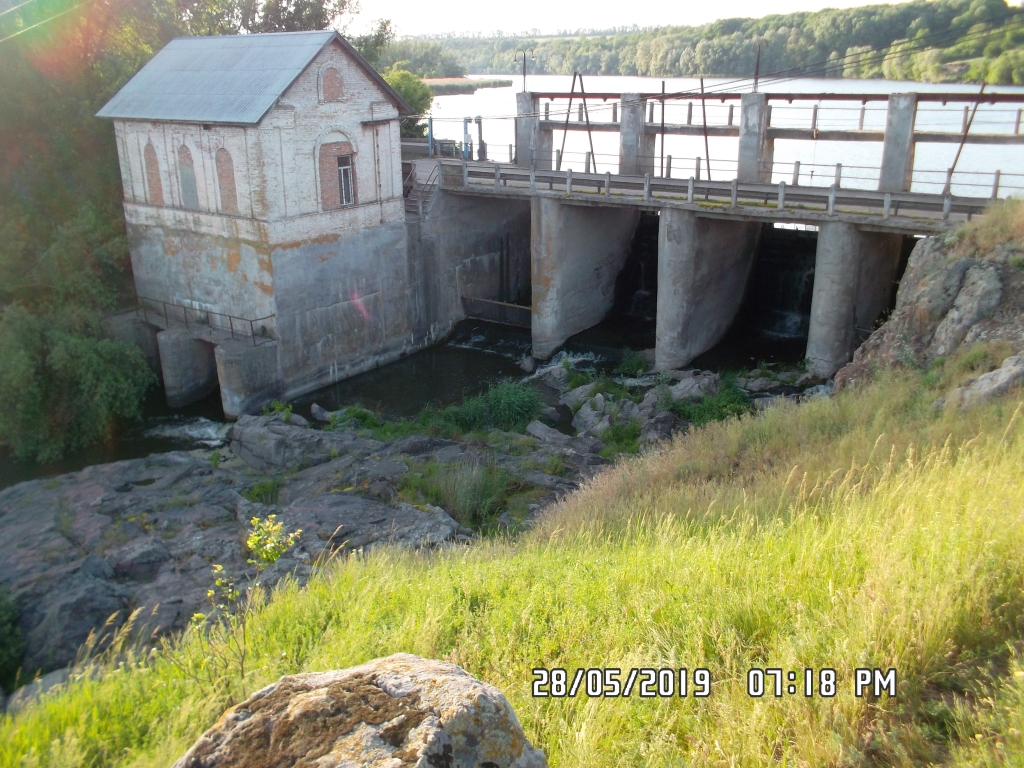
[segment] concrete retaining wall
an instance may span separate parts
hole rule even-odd
[[[601,321],[613,305],[616,279],[628,255],[631,240],[639,219],[639,211],[633,209],[574,206],[552,198],[532,198],[532,335],[534,356],[548,358],[571,336]]]
[[[656,367],[665,370],[682,367],[718,342],[731,325],[742,302],[746,285],[758,246],[761,224],[755,223],[702,218],[689,211],[667,208],[661,211],[659,234]]]
[[[218,378],[213,345],[194,338],[182,327],[160,331],[157,336],[167,406],[174,408],[182,407],[205,397],[218,388]]]

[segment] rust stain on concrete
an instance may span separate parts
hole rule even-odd
[[[325,244],[339,241],[339,235],[335,234],[326,234],[319,237],[301,241],[296,241],[275,246],[274,248],[282,251],[304,247],[310,245]]]
[[[268,255],[264,257],[257,256],[258,265],[260,270],[273,277],[273,266],[271,257]]]
[[[260,289],[264,293],[269,296],[273,296],[273,287],[270,283],[260,282],[254,282],[254,285]]]
[[[232,244],[227,246],[226,253],[227,268],[230,273],[236,273],[238,272],[241,259],[241,250],[240,246]]]

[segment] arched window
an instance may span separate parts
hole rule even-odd
[[[342,99],[343,92],[341,75],[335,67],[328,67],[323,71],[322,78],[322,88],[323,98],[324,102],[339,101]]]
[[[154,147],[148,142],[144,149],[144,162],[149,202],[151,205],[164,206],[164,200],[157,156]]]
[[[222,147],[216,154],[216,167],[220,192],[222,213],[239,214],[238,207],[234,172],[232,159],[229,152]]]
[[[187,146],[183,144],[178,147],[178,165],[181,190],[182,206],[187,209],[194,210],[199,210],[198,194],[193,161],[191,153]]]
[[[322,206],[325,211],[356,204],[356,184],[353,148],[347,140],[321,144],[319,162]]]

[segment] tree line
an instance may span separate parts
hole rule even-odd
[[[987,82],[995,84],[1024,84],[1024,28],[1019,8],[1010,8],[1004,0],[918,0],[908,3],[774,15],[756,19],[727,19],[696,27],[666,27],[617,33],[553,37],[526,36],[472,37],[445,37],[419,42],[434,42],[452,54],[471,73],[516,73],[512,58],[516,48],[533,48],[535,60],[529,63],[536,74],[565,74],[668,76],[752,76],[760,47],[760,73],[784,72],[812,77],[883,78],[938,82]]]

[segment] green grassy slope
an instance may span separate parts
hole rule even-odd
[[[839,396],[703,427],[658,454],[625,461],[565,501],[527,537],[426,556],[388,551],[331,563],[304,589],[286,585],[253,612],[249,623],[247,670],[216,666],[223,637],[207,647],[188,635],[173,649],[94,662],[93,671],[16,718],[0,721],[0,764],[11,766],[167,766],[215,719],[226,705],[286,673],[344,667],[401,650],[451,660],[505,691],[534,743],[545,749],[552,766],[689,765],[993,765],[1022,748],[1024,677],[1013,653],[1024,634],[1024,409],[1019,392],[964,414],[936,411],[930,404],[956,381],[997,364],[1003,351],[994,347],[948,363],[937,373],[904,372]],[[707,667],[714,681],[709,698],[640,699],[531,698],[532,667]],[[836,669],[839,693],[834,698],[748,697],[745,672],[751,667]],[[852,697],[853,669],[864,666],[898,669],[899,696],[871,701]]]

